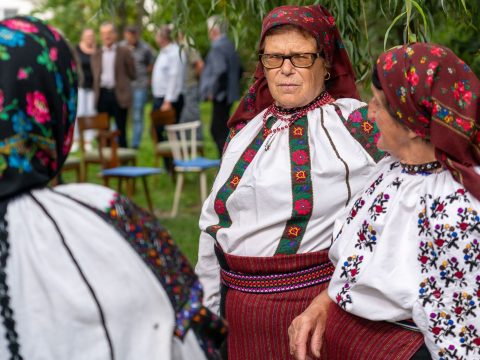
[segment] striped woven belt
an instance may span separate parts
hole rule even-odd
[[[329,281],[334,271],[334,266],[330,261],[310,268],[294,272],[268,275],[248,275],[225,270],[221,268],[221,275],[222,283],[228,287],[239,291],[253,293],[272,293],[289,291],[308,287]]]

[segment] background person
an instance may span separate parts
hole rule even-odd
[[[291,346],[298,359],[304,359],[308,334],[313,333],[315,338],[310,341],[318,348],[312,353],[318,356],[322,331],[326,329],[322,356],[329,359],[480,359],[479,327],[480,274],[480,172],[479,101],[480,81],[465,63],[447,48],[434,44],[418,43],[396,47],[380,55],[375,66],[372,89],[373,97],[369,104],[369,117],[375,120],[380,131],[378,146],[392,155],[379,163],[367,186],[346,210],[334,232],[335,240],[330,250],[330,257],[337,266],[327,292],[319,296],[291,326]],[[326,325],[324,319],[331,299],[335,302],[329,307]],[[382,332],[390,341],[378,341]],[[425,340],[428,351],[419,348]],[[416,330],[401,331],[401,326]]]
[[[100,25],[100,35],[102,46],[92,57],[92,69],[97,108],[98,112],[105,112],[115,119],[116,128],[120,131],[119,142],[119,147],[127,147],[126,125],[127,121],[128,110],[132,103],[132,90],[131,81],[135,79],[135,66],[133,57],[130,50],[123,46],[117,44],[117,34],[113,24],[107,22]]]
[[[56,176],[67,156],[72,140],[76,111],[77,88],[76,65],[69,47],[56,30],[31,17],[19,17],[0,21],[0,39],[8,56],[0,68],[0,88],[3,119],[0,123],[0,259],[0,359],[130,359],[217,359],[215,346],[222,338],[222,322],[201,306],[202,290],[193,270],[173,242],[168,233],[150,214],[108,188],[90,184],[76,184],[47,188],[47,184]],[[17,74],[27,68],[31,70],[28,77],[19,78]],[[46,54],[50,54],[45,62],[36,61]]]
[[[131,82],[133,90],[133,104],[132,111],[133,127],[132,148],[139,149],[142,138],[144,126],[144,111],[148,98],[148,91],[150,84],[150,76],[153,68],[154,58],[153,52],[149,45],[142,41],[140,37],[141,35],[139,29],[135,26],[128,26],[124,32],[124,41],[122,45],[126,46],[131,50],[134,60],[135,65],[136,79]]]
[[[202,72],[200,86],[201,98],[212,101],[213,105],[211,123],[211,134],[216,144],[220,156],[222,155],[228,132],[227,122],[230,116],[230,110],[233,102],[240,98],[240,90],[241,66],[240,59],[233,44],[227,37],[227,25],[224,19],[216,15],[207,19],[208,35],[211,42],[211,46],[206,58],[204,71]]]
[[[366,104],[358,101],[353,71],[332,16],[323,6],[283,6],[275,9],[264,18],[259,47],[260,58],[258,79],[244,98],[231,121],[232,129],[211,194],[204,204],[200,220],[201,233],[196,271],[205,289],[205,303],[211,310],[225,315],[230,327],[227,347],[228,359],[289,359],[287,328],[292,319],[302,312],[313,298],[326,287],[333,271],[328,255],[335,216],[348,202],[349,198],[361,188],[375,164],[374,158],[380,157],[373,142],[376,132],[372,123],[366,119]]]

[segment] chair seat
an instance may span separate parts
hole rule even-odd
[[[106,169],[101,171],[102,176],[109,176],[124,177],[133,178],[146,176],[151,175],[159,174],[165,171],[159,168],[149,167],[127,166],[114,167],[116,168]]]
[[[81,159],[78,157],[73,155],[69,155],[65,161],[62,167],[64,170],[74,169],[80,166],[81,162]]]
[[[189,160],[174,160],[175,171],[199,171],[204,170],[210,168],[218,167],[220,164],[220,160],[216,159],[209,159],[201,157],[197,157],[197,158]]]
[[[137,153],[137,150],[128,148],[117,148],[117,155],[119,160],[121,161],[135,158]],[[91,151],[85,152],[85,160],[88,161],[94,161],[99,160],[100,156],[99,155],[99,151],[97,150],[93,150],[95,151]],[[111,157],[112,152],[110,148],[103,148],[102,151],[102,156],[106,159],[110,159]]]

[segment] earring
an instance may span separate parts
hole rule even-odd
[[[326,81],[330,79],[331,77],[330,71],[329,73],[328,70],[324,79]]]

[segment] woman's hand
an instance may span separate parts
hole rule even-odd
[[[290,352],[296,360],[307,360],[311,358],[307,356],[307,346],[310,334],[311,335],[310,344],[310,351],[316,358],[320,358],[320,353],[327,316],[329,306],[332,302],[328,295],[327,290],[325,290],[317,296],[302,314],[301,314],[293,320],[288,330],[290,348]]]

